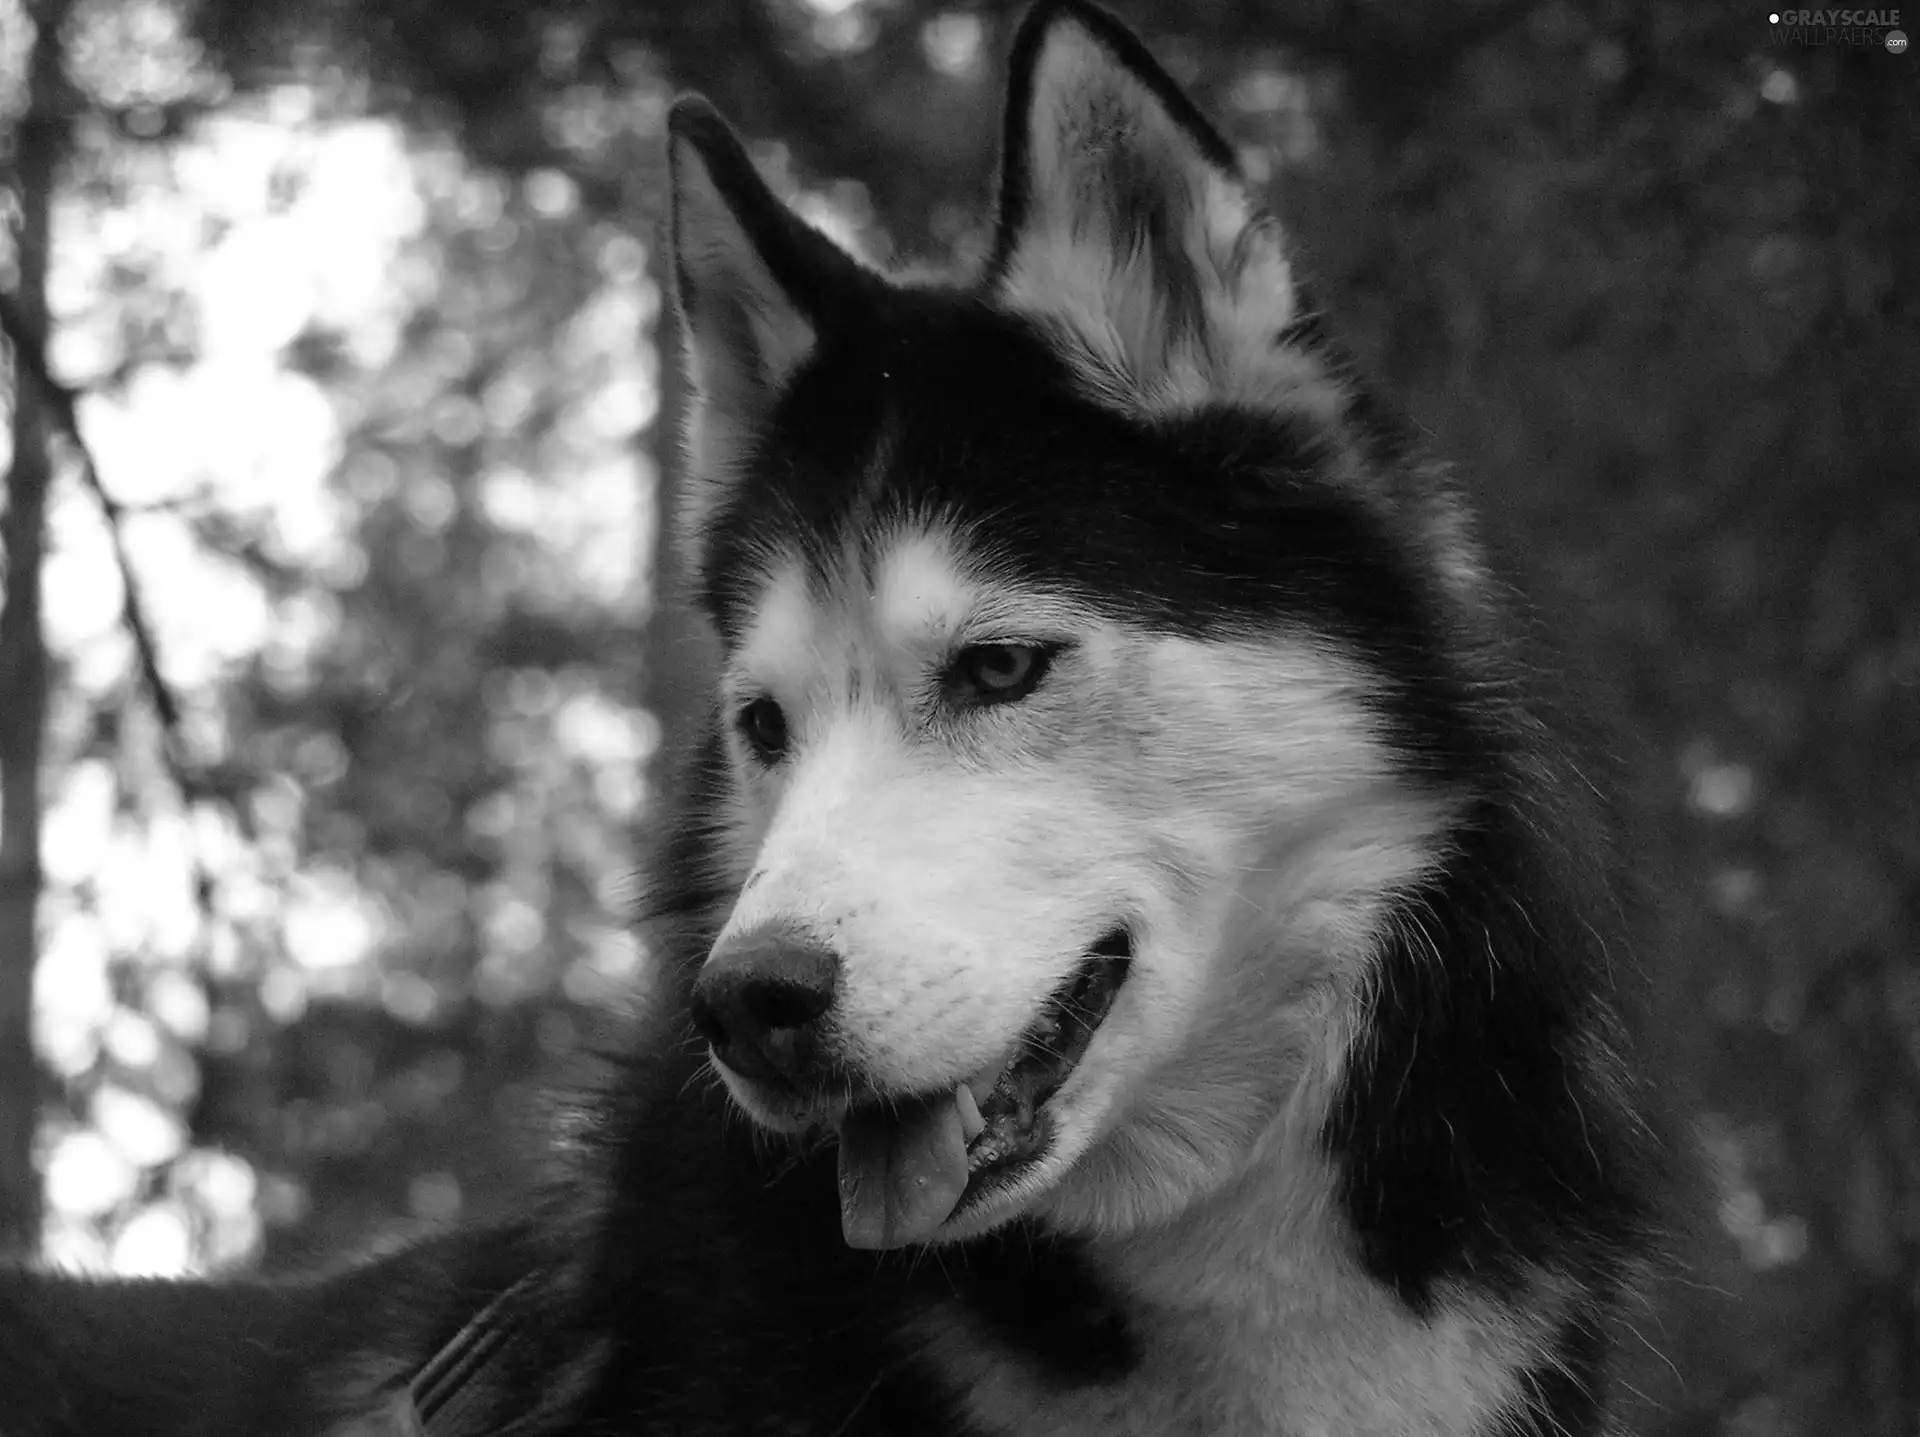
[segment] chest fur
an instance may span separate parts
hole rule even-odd
[[[1176,1302],[1136,1296],[1126,1303],[1128,1362],[1124,1370],[1096,1377],[1068,1373],[957,1307],[934,1314],[928,1325],[929,1352],[981,1431],[1000,1437],[1157,1437],[1177,1432],[1239,1437],[1463,1437],[1493,1431],[1517,1395],[1520,1374],[1538,1349],[1515,1316],[1463,1302],[1419,1318],[1357,1273],[1331,1282],[1329,1273],[1246,1273],[1205,1300]]]

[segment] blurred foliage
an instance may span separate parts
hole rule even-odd
[[[37,1034],[48,1080],[42,1139],[52,1252],[131,1267],[246,1262],[341,1246],[405,1216],[445,1217],[494,1193],[534,1113],[530,1091],[603,1011],[644,994],[645,956],[617,924],[649,755],[684,726],[703,651],[669,620],[646,631],[658,442],[674,397],[654,351],[660,119],[675,87],[707,89],[806,213],[874,253],[967,251],[991,159],[999,62],[1016,5],[895,0],[721,0],[709,4],[410,0],[83,0],[59,31],[71,81],[52,255],[53,369],[76,388],[187,718],[179,744],[157,733],[126,638],[99,515],[69,480],[55,486],[46,590],[54,664]],[[1645,1320],[1660,1433],[1911,1433],[1920,1405],[1920,356],[1920,109],[1911,54],[1785,47],[1752,6],[1575,0],[1469,5],[1149,0],[1120,6],[1227,127],[1301,240],[1304,267],[1366,362],[1489,496],[1529,561],[1572,594],[1581,636],[1645,741],[1675,950],[1654,976],[1711,1171],[1689,1287]],[[0,113],[20,115],[30,24],[0,3]]]

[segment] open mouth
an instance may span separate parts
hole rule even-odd
[[[1003,1067],[977,1074],[947,1093],[858,1106],[848,1112],[840,1133],[839,1175],[844,1235],[850,1246],[887,1249],[924,1239],[961,1210],[1011,1181],[1048,1151],[1053,1137],[1046,1106],[1079,1064],[1126,978],[1133,950],[1127,931],[1116,929],[1096,944],[1017,1041]]]
[[[1059,1089],[1084,1055],[1095,1031],[1103,1022],[1126,975],[1132,947],[1125,932],[1115,932],[1095,946],[1066,985],[1059,989],[1017,1044],[1015,1054],[983,1097],[969,1084],[961,1085],[954,1094],[966,1130],[969,1173],[975,1179],[1011,1165],[1026,1163],[1044,1151],[1050,1136],[1041,1120],[1043,1104]]]

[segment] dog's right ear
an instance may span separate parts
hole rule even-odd
[[[1095,398],[1123,409],[1163,414],[1217,402],[1276,404],[1327,392],[1316,358],[1281,339],[1301,316],[1287,245],[1279,225],[1261,211],[1232,149],[1138,39],[1111,15],[1088,0],[1040,0],[1023,23],[1012,46],[999,213],[987,273],[988,290],[1005,306],[1042,322]]]
[[[672,295],[689,383],[679,541],[689,547],[739,474],[747,451],[780,393],[816,349],[822,322],[858,271],[854,261],[780,202],[761,177],[731,127],[706,100],[688,96],[675,103],[668,118]]]

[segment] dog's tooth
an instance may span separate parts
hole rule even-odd
[[[1005,1072],[1011,1060],[1012,1050],[1010,1049],[968,1078],[962,1086],[968,1089],[976,1104],[984,1102],[994,1089]]]
[[[963,1135],[969,1142],[986,1128],[985,1121],[981,1114],[973,1092],[967,1084],[962,1083],[955,1090],[955,1101],[961,1119]]]

